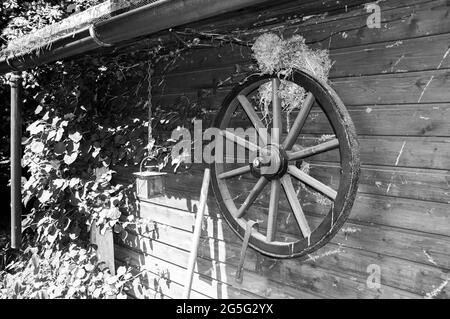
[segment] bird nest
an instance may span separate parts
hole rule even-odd
[[[299,35],[295,35],[287,39],[283,39],[273,33],[265,33],[257,38],[252,47],[254,57],[257,61],[260,72],[264,74],[277,74],[281,79],[289,77],[295,69],[306,71],[321,80],[326,82],[332,65],[329,55],[328,50],[312,49],[305,43],[305,39]],[[303,103],[307,93],[304,88],[289,81],[281,80],[280,88],[278,93],[282,101],[283,110],[289,113],[295,109],[299,109]],[[270,114],[269,107],[272,101],[272,85],[270,81],[259,88],[258,95],[259,101],[264,114]]]

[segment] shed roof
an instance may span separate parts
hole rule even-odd
[[[154,0],[108,0],[83,12],[71,16],[58,23],[49,26],[9,43],[7,48],[0,53],[0,74],[12,71],[22,70],[104,47],[116,45],[125,41],[156,33],[163,30],[201,20],[229,12],[261,4],[278,4],[293,0]]]

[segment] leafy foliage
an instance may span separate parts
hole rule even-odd
[[[37,248],[33,247],[27,248],[23,255],[14,263],[9,265],[7,269],[14,273],[4,275],[3,280],[0,284],[0,298],[37,298],[41,299],[52,298],[109,298],[113,297],[126,298],[125,290],[136,276],[131,275],[130,268],[123,266],[119,267],[116,275],[111,275],[108,269],[99,261],[93,248],[82,248],[78,245],[73,244],[64,250],[47,250],[42,257]]]
[[[139,232],[146,232],[153,227],[153,222],[132,218],[135,207],[135,196],[132,185],[123,185],[113,182],[114,166],[137,166],[148,153],[168,164],[171,143],[158,138],[148,147],[147,132],[149,127],[147,80],[155,60],[166,62],[159,54],[162,47],[156,47],[152,50],[118,56],[87,56],[68,62],[58,62],[24,72],[24,114],[27,139],[23,142],[24,152],[22,163],[27,173],[23,178],[23,200],[28,212],[22,224],[27,235],[23,244],[24,252],[0,274],[0,298],[108,298],[112,296],[123,297],[131,281],[139,280],[140,275],[130,276],[130,268],[119,268],[116,276],[112,276],[95,257],[95,249],[87,244],[89,231],[93,223],[103,232],[110,227],[123,238],[127,236],[127,228]],[[64,9],[67,4],[76,2],[82,5],[90,5],[101,1],[37,1],[27,5],[12,0],[2,3],[2,11],[3,37],[10,39],[67,16]],[[9,123],[6,106],[9,102],[8,75],[0,78],[1,84],[0,97],[5,106],[2,110],[2,133],[2,147],[6,144],[1,160],[8,158],[6,139]],[[164,117],[167,113],[160,108],[155,112],[160,121],[174,122],[173,118]]]

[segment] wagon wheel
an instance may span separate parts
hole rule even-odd
[[[227,164],[226,158],[221,162],[216,160],[212,165],[212,186],[222,215],[237,235],[243,239],[248,220],[262,219],[261,227],[251,233],[249,245],[267,256],[282,258],[298,257],[313,252],[328,242],[342,226],[349,214],[356,195],[360,168],[358,146],[354,126],[344,105],[333,89],[326,83],[303,71],[295,70],[289,78],[281,81],[289,81],[303,88],[307,95],[291,126],[290,130],[284,134],[282,114],[282,99],[277,92],[281,82],[276,76],[254,76],[235,88],[225,99],[215,120],[214,127],[218,128],[227,141],[237,147],[245,148],[247,153],[254,152],[254,159],[249,155],[243,164]],[[338,186],[330,186],[301,169],[302,161],[327,154],[329,151],[340,158],[335,163],[339,181]],[[313,106],[324,114],[323,118],[331,128],[332,138],[312,145],[304,145],[300,136]],[[261,86],[268,82],[272,83],[271,124],[264,124],[262,116],[258,114],[252,102],[252,96]],[[330,204],[322,214],[311,215],[305,214],[304,205],[295,191],[294,183],[326,199]],[[256,127],[257,143],[253,143],[231,132],[228,128],[232,127],[237,114],[245,114],[250,126]],[[286,220],[279,221],[287,215],[292,215],[295,223],[299,234],[283,233]],[[235,197],[230,183],[243,183],[250,185],[245,193],[243,187],[239,187]],[[268,194],[259,200],[264,189]],[[288,202],[283,211],[279,207]],[[238,202],[236,197],[246,198]]]

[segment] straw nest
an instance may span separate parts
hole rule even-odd
[[[326,82],[332,65],[329,55],[328,50],[312,49],[306,45],[304,37],[296,35],[284,40],[274,33],[265,33],[257,38],[252,47],[254,58],[257,60],[259,69],[263,74],[276,74],[282,78],[288,78],[292,73],[294,69],[298,69],[306,71],[321,80]],[[282,100],[282,108],[289,113],[295,109],[299,109],[303,103],[307,93],[305,89],[289,81],[281,80],[280,88],[278,93]],[[270,114],[269,107],[272,101],[272,84],[269,82],[259,87],[258,96],[261,107],[266,115]]]

